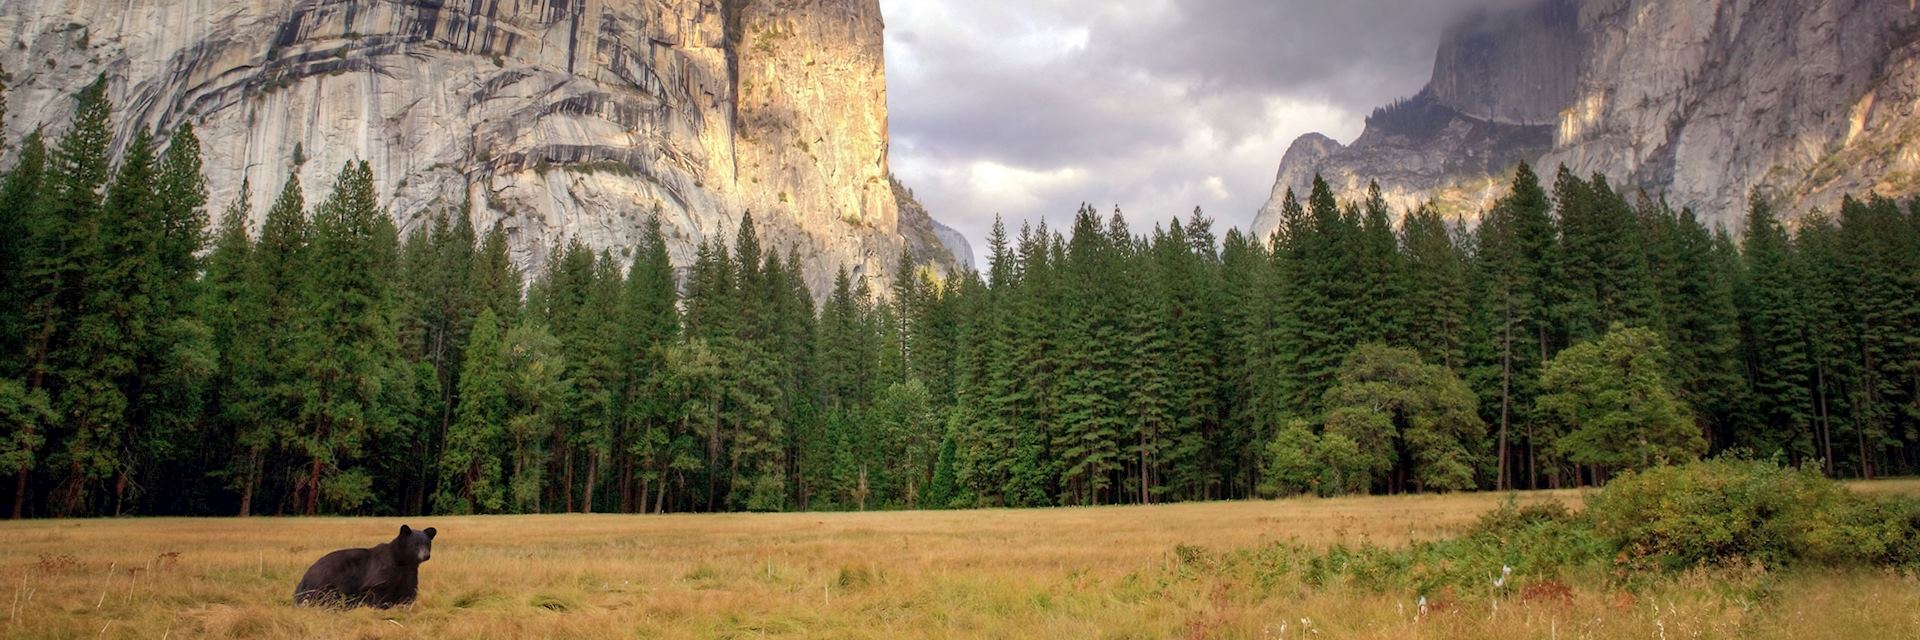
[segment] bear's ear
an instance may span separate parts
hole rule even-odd
[[[410,535],[412,532],[411,528],[407,525],[404,524],[400,526],[399,535],[403,537]]]
[[[424,533],[429,540],[432,540],[437,534],[436,528],[429,527],[424,530]]]

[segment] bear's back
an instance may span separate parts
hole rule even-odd
[[[364,595],[364,588],[368,583],[366,578],[374,563],[373,550],[365,548],[353,548],[337,550],[327,554],[318,560],[307,570],[296,589],[294,596],[296,604],[308,604],[336,599],[345,600],[345,604],[356,604]]]

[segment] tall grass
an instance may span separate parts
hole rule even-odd
[[[586,515],[389,519],[153,519],[0,522],[0,602],[9,603],[0,638],[348,637],[353,638],[761,638],[1012,638],[1597,637],[1920,638],[1920,586],[1912,577],[1874,569],[1768,571],[1739,567],[1698,570],[1629,591],[1603,578],[1543,581],[1504,591],[1446,588],[1423,594],[1400,586],[1311,578],[1306,570],[1276,570],[1279,550],[1295,549],[1300,563],[1343,547],[1399,548],[1456,535],[1507,498],[1497,493],[1022,511],[653,516]],[[401,523],[438,527],[434,558],[421,568],[421,600],[410,610],[338,612],[292,608],[290,591],[306,566],[330,549],[384,542]],[[1585,501],[1579,492],[1519,494],[1520,503]],[[1861,490],[1913,494],[1920,484],[1878,483]],[[1458,568],[1494,577],[1499,566]]]

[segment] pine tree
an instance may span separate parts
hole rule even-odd
[[[620,324],[624,331],[619,353],[627,368],[619,411],[624,427],[623,449],[615,453],[622,456],[622,511],[644,511],[650,487],[663,495],[672,460],[671,447],[675,434],[671,430],[672,408],[662,396],[667,373],[664,357],[666,349],[680,336],[677,312],[678,290],[657,208],[645,227],[620,300]]]
[[[138,484],[149,506],[162,513],[204,512],[214,487],[203,481],[206,469],[224,466],[216,445],[202,427],[207,387],[218,369],[219,356],[210,329],[197,312],[202,263],[198,255],[207,243],[204,182],[199,142],[189,126],[176,129],[152,176],[155,238],[151,241],[150,282],[147,338],[138,347],[138,396],[132,400],[139,444],[132,448],[131,472],[139,473]]]
[[[1176,422],[1185,411],[1177,385],[1179,365],[1175,351],[1182,319],[1177,310],[1184,306],[1175,293],[1184,283],[1190,249],[1183,227],[1176,218],[1165,232],[1156,227],[1152,240],[1122,259],[1118,267],[1100,275],[1113,280],[1119,296],[1133,302],[1124,306],[1125,322],[1119,334],[1124,341],[1119,372],[1124,378],[1127,403],[1125,432],[1132,465],[1130,481],[1138,484],[1134,492],[1142,505],[1154,501],[1159,477],[1179,460],[1174,448],[1181,438],[1182,425]]]
[[[785,424],[778,413],[786,400],[778,382],[781,376],[774,339],[777,320],[775,292],[782,275],[775,270],[781,264],[762,248],[751,214],[744,216],[735,240],[733,254],[734,332],[716,344],[727,371],[725,406],[731,428],[726,441],[728,469],[728,503],[732,508],[759,511],[772,511],[784,508],[784,462]]]
[[[79,514],[93,484],[112,479],[113,513],[122,513],[137,458],[136,449],[148,444],[153,431],[142,411],[143,386],[155,368],[144,352],[154,338],[156,314],[154,294],[159,274],[157,245],[162,233],[157,202],[151,137],[144,131],[135,134],[106,193],[104,206],[100,209],[95,249],[87,266],[75,321],[77,327],[61,361],[67,387],[63,395],[64,411],[73,418],[60,458],[68,467],[60,511],[68,515]]]
[[[1036,228],[1023,227],[1018,244],[1019,286],[1009,303],[1007,347],[1000,354],[1001,361],[995,365],[997,412],[1007,433],[1009,479],[1004,492],[1008,506],[1047,506],[1057,503],[1060,455],[1055,449],[1061,409],[1062,381],[1070,369],[1065,359],[1067,351],[1054,331],[1068,310],[1061,294],[1064,256],[1060,240],[1044,224]]]
[[[193,300],[193,288],[201,270],[198,254],[207,244],[206,188],[199,141],[191,125],[183,124],[174,130],[158,169],[156,195],[160,212],[161,239],[158,249],[162,275],[159,306],[176,314]]]
[[[1475,236],[1474,273],[1480,343],[1475,346],[1473,381],[1481,391],[1482,403],[1496,429],[1496,488],[1505,489],[1515,485],[1514,445],[1531,425],[1529,411],[1534,402],[1538,368],[1557,349],[1558,331],[1552,320],[1555,303],[1555,226],[1548,214],[1548,200],[1531,168],[1523,163],[1516,170],[1510,193],[1494,204]],[[1529,437],[1526,475],[1530,487],[1541,470],[1534,463],[1534,442]]]
[[[1557,283],[1569,291],[1560,317],[1565,318],[1573,341],[1588,340],[1604,334],[1613,322],[1642,327],[1657,326],[1652,284],[1649,279],[1641,227],[1625,198],[1611,188],[1604,177],[1596,175],[1590,182],[1580,181],[1563,168],[1555,183],[1555,197],[1562,229]]]
[[[975,386],[965,390],[968,398],[976,398],[964,415],[971,419],[971,428],[964,430],[966,447],[961,456],[968,461],[963,482],[986,504],[1020,504],[1044,494],[1030,483],[1037,477],[1019,474],[1038,451],[1021,447],[1025,443],[1039,440],[1031,429],[1025,429],[1025,410],[1031,409],[1034,388],[1021,377],[1023,339],[1017,330],[1028,327],[1025,283],[1021,276],[1022,259],[1010,241],[1003,221],[997,218],[988,239],[989,257],[985,310],[978,314],[975,334],[981,369]],[[1019,250],[1024,252],[1031,242],[1023,241]]]
[[[256,419],[272,429],[272,434],[259,439],[275,448],[288,448],[300,434],[302,406],[313,382],[306,374],[301,353],[318,339],[315,318],[307,310],[308,291],[313,288],[309,276],[313,259],[313,230],[306,214],[302,189],[296,173],[290,171],[281,192],[265,216],[260,237],[254,251],[254,282],[248,294],[257,300],[267,328],[261,359],[267,394],[266,407]],[[243,494],[243,506],[251,504],[252,491]],[[266,451],[252,451],[249,456],[261,457]],[[305,505],[290,503],[297,510]]]
[[[1213,443],[1229,494],[1247,495],[1263,484],[1262,444],[1275,438],[1275,431],[1263,420],[1258,399],[1277,392],[1276,363],[1273,358],[1274,286],[1270,279],[1275,270],[1271,257],[1262,245],[1252,242],[1237,229],[1230,229],[1223,238],[1220,254],[1220,273],[1221,375],[1223,423]]]
[[[1468,336],[1470,289],[1469,267],[1466,255],[1454,241],[1444,220],[1431,206],[1424,206],[1405,219],[1401,234],[1406,256],[1405,312],[1411,320],[1406,323],[1405,343],[1419,352],[1424,360],[1457,371],[1463,371],[1466,366],[1465,346]]]
[[[43,192],[48,182],[48,155],[40,133],[37,129],[25,139],[14,165],[0,182],[0,226],[14,231],[0,236],[0,273],[15,274],[0,284],[0,294],[19,302],[0,308],[0,376],[13,377],[25,375],[26,365],[21,361],[27,350],[27,336],[32,333],[28,313],[34,300],[36,281],[29,269],[31,265],[46,259],[39,255],[41,241],[53,235],[49,226],[59,223],[45,216]]]
[[[543,496],[552,443],[570,391],[561,342],[543,326],[524,319],[521,324],[508,331],[505,337],[507,414],[505,422],[507,470],[505,498],[509,511],[516,513],[541,513],[545,507]]]
[[[496,225],[485,234],[479,251],[474,254],[466,289],[475,311],[482,309],[492,310],[503,326],[512,326],[520,315],[522,300],[522,280],[519,271],[511,260],[504,230]]]
[[[1853,409],[1863,475],[1872,479],[1879,469],[1890,466],[1886,451],[1902,445],[1903,435],[1916,426],[1920,397],[1920,366],[1915,360],[1920,337],[1920,251],[1920,238],[1915,238],[1914,227],[1891,199],[1875,196],[1865,201],[1844,198],[1840,216],[1840,242],[1851,283],[1846,295],[1853,309],[1848,321],[1857,337],[1857,384]]]
[[[22,368],[26,377],[26,394],[46,393],[56,413],[68,417],[56,424],[67,428],[39,434],[38,443],[63,443],[72,425],[98,421],[101,415],[84,416],[76,405],[89,396],[76,389],[86,384],[104,390],[111,382],[90,378],[89,372],[73,368],[70,343],[81,329],[77,322],[85,310],[89,271],[100,263],[101,197],[107,182],[110,106],[104,96],[104,76],[79,93],[72,127],[61,137],[49,159],[45,182],[27,214],[32,235],[24,255],[20,290],[25,301]],[[14,514],[22,515],[31,468],[18,467]],[[73,486],[60,512],[69,514],[76,506],[79,486]],[[20,459],[38,460],[39,456],[26,456]]]
[[[1355,260],[1358,271],[1351,275],[1358,280],[1358,297],[1355,308],[1362,320],[1358,333],[1359,342],[1406,344],[1408,327],[1412,319],[1406,316],[1409,291],[1403,261],[1391,219],[1391,214],[1377,183],[1370,182],[1355,245],[1358,251]]]
[[[217,369],[208,394],[209,420],[231,448],[225,471],[231,488],[240,492],[239,516],[252,515],[252,500],[263,476],[266,455],[274,446],[271,364],[266,358],[272,332],[261,330],[269,324],[257,249],[248,235],[247,222],[250,216],[249,186],[243,182],[238,198],[225,209],[212,252],[207,257],[207,270],[201,288],[200,319],[210,330],[214,350],[218,355]]]
[[[620,301],[624,287],[622,268],[604,251],[594,264],[572,350],[574,354],[571,360],[583,363],[573,377],[577,390],[574,407],[577,430],[574,434],[576,445],[586,459],[580,492],[580,511],[591,512],[594,508],[596,491],[602,471],[612,456],[619,398],[626,374],[621,357]],[[572,487],[568,487],[569,503],[574,493]]]
[[[455,420],[447,435],[446,446],[439,458],[440,484],[434,503],[434,512],[453,514],[500,512],[506,506],[507,488],[502,462],[506,453],[506,426],[508,418],[508,356],[496,318],[491,309],[483,309],[476,320],[465,355],[459,390],[460,402]]]
[[[1307,288],[1309,251],[1314,242],[1313,220],[1289,188],[1283,197],[1281,226],[1275,236],[1267,280],[1270,286],[1264,310],[1268,319],[1258,331],[1266,334],[1252,368],[1267,375],[1269,383],[1258,387],[1249,401],[1247,412],[1254,417],[1262,432],[1271,432],[1293,421],[1312,417],[1310,390],[1302,371],[1302,360],[1307,349],[1304,309],[1313,303]]]
[[[449,215],[445,212],[434,215],[430,225],[414,230],[402,248],[398,300],[401,309],[396,330],[403,355],[424,377],[418,385],[427,397],[420,398],[418,435],[400,444],[409,452],[403,475],[409,479],[406,498],[407,512],[424,512],[431,482],[440,474],[431,464],[445,443],[454,415],[465,346],[481,306],[470,289],[477,260],[475,233],[465,206]]]
[[[1799,457],[1812,453],[1809,411],[1813,405],[1809,390],[1808,336],[1798,288],[1800,280],[1788,235],[1773,214],[1772,204],[1756,192],[1749,200],[1744,250],[1744,281],[1740,285],[1738,296],[1746,347],[1747,377],[1754,394],[1754,408],[1759,424],[1756,430],[1736,439],[1737,443],[1762,455],[1785,453]]]
[[[1646,231],[1646,250],[1658,299],[1664,337],[1673,358],[1670,369],[1682,401],[1693,407],[1700,429],[1723,446],[1738,423],[1741,407],[1748,403],[1741,369],[1738,312],[1734,302],[1733,258],[1717,247],[1713,235],[1688,208],[1677,214],[1663,204],[1646,201],[1641,210],[1642,224]]]
[[[1339,370],[1349,350],[1361,343],[1368,332],[1368,314],[1356,274],[1361,273],[1361,224],[1358,214],[1343,212],[1326,181],[1316,178],[1307,206],[1304,234],[1289,238],[1289,298],[1298,339],[1293,375],[1296,382],[1292,406],[1302,408],[1303,415],[1319,415],[1325,391],[1333,386]]]
[[[311,342],[299,348],[307,379],[301,405],[301,431],[289,443],[304,459],[305,473],[297,487],[296,504],[307,515],[319,513],[323,499],[332,507],[351,512],[369,501],[372,478],[356,465],[364,444],[379,431],[393,429],[395,417],[381,402],[382,387],[402,383],[395,338],[389,318],[393,310],[392,292],[380,264],[392,260],[381,251],[392,247],[382,236],[382,214],[374,194],[371,168],[363,161],[344,165],[327,199],[314,211],[308,299],[305,305],[316,327]]]
[[[1793,242],[1794,255],[1807,337],[1805,352],[1811,376],[1812,416],[1818,434],[1820,455],[1825,461],[1825,471],[1830,476],[1839,476],[1843,457],[1852,458],[1854,475],[1864,476],[1863,446],[1853,447],[1842,441],[1835,449],[1836,429],[1854,432],[1856,444],[1865,441],[1851,419],[1851,404],[1858,348],[1848,321],[1853,301],[1847,298],[1851,274],[1841,247],[1839,229],[1831,218],[1817,211],[1802,219]],[[1742,297],[1743,312],[1749,301]]]
[[[47,263],[36,251],[44,248],[40,241],[51,236],[54,222],[45,218],[42,192],[48,180],[48,155],[38,129],[24,139],[17,159],[0,184],[0,228],[14,230],[0,238],[0,273],[13,274],[0,285],[0,294],[15,302],[0,309],[0,470],[15,473],[10,517],[17,520],[25,515],[29,477],[43,454],[46,435],[55,420],[51,398],[45,387],[31,388],[26,379],[26,365],[21,360],[28,352],[27,336],[32,333],[29,310],[34,308],[36,279],[28,267]],[[0,87],[0,117],[4,116],[4,87]]]
[[[1125,426],[1118,408],[1124,406],[1124,383],[1116,313],[1111,306],[1119,299],[1108,282],[1102,282],[1102,270],[1111,268],[1115,249],[1092,208],[1083,206],[1075,220],[1063,273],[1066,285],[1061,332],[1063,373],[1059,391],[1060,432],[1053,434],[1052,446],[1060,458],[1061,502],[1072,504],[1099,504],[1113,484],[1113,475],[1120,467],[1120,443]]]

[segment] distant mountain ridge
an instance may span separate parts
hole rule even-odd
[[[1542,0],[1522,9],[1474,15],[1448,29],[1437,51],[1432,79],[1415,97],[1376,113],[1360,137],[1345,147],[1316,133],[1300,137],[1283,157],[1270,202],[1254,220],[1253,232],[1264,239],[1278,227],[1278,204],[1288,188],[1303,196],[1314,175],[1321,174],[1346,199],[1363,195],[1369,180],[1378,181],[1389,201],[1402,211],[1431,200],[1447,213],[1471,218],[1504,192],[1505,175],[1520,161],[1534,162],[1547,179],[1560,164],[1580,175],[1604,174],[1620,185],[1666,198],[1677,207],[1692,207],[1708,222],[1735,225],[1752,189],[1775,193],[1789,214],[1836,209],[1841,197],[1872,192],[1897,198],[1920,194],[1920,3],[1887,0]]]

